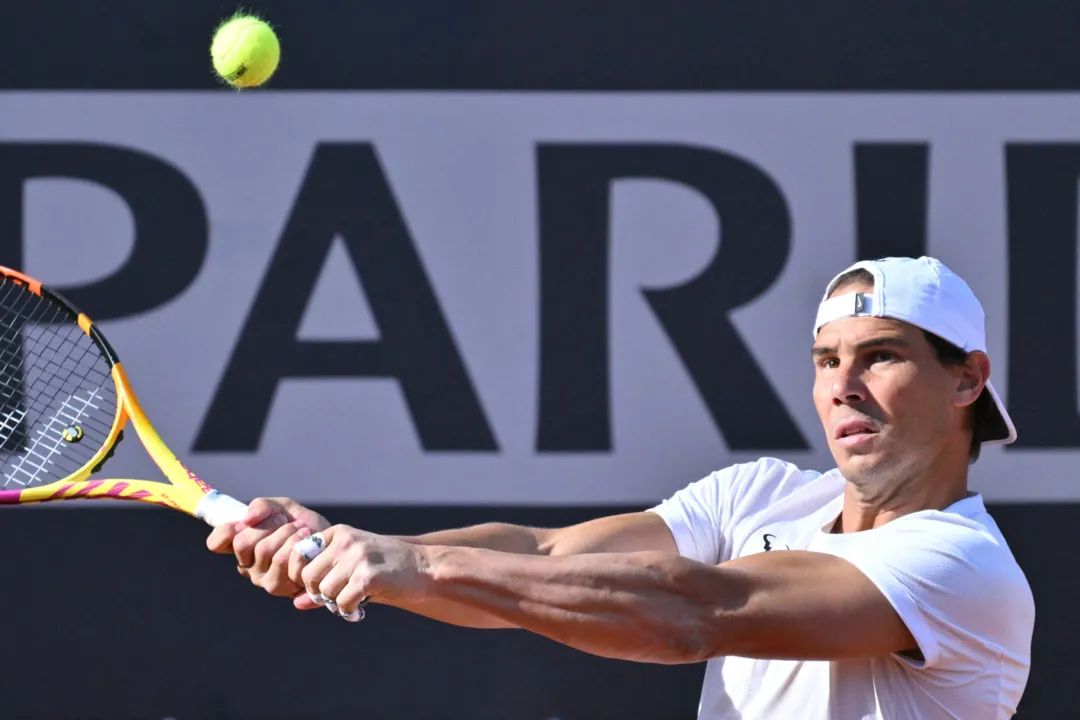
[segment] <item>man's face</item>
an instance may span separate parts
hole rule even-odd
[[[854,316],[832,322],[821,328],[812,351],[815,368],[814,401],[837,466],[848,480],[881,486],[913,478],[931,465],[952,438],[961,431],[964,411],[958,405],[963,383],[964,366],[944,366],[919,328],[893,319]],[[868,285],[854,285],[840,290],[841,294],[872,291]]]

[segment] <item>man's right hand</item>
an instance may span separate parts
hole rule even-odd
[[[296,598],[294,604],[301,609],[319,607],[307,597],[304,588],[288,579],[288,560],[293,545],[302,538],[330,527],[330,523],[317,513],[288,498],[257,498],[248,505],[248,513],[243,521],[224,525],[213,530],[206,541],[208,549],[219,554],[232,554],[236,557],[240,574],[250,579],[252,583],[273,595]]]

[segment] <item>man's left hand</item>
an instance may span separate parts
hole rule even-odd
[[[350,614],[366,599],[389,604],[399,601],[410,604],[423,600],[429,582],[427,558],[422,547],[411,545],[396,539],[367,532],[343,525],[337,525],[321,532],[326,547],[310,564],[296,552],[290,554],[288,575],[293,582],[306,588],[309,595],[334,602],[341,614]]]

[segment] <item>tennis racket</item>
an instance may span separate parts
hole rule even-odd
[[[201,519],[213,527],[242,520],[247,515],[247,505],[211,487],[178,459],[161,438],[142,409],[119,358],[98,327],[63,296],[22,273],[0,266],[0,505],[29,504],[78,499],[142,501],[177,510]],[[113,456],[129,424],[167,482],[138,479],[98,479],[94,477]],[[305,558],[312,559],[323,550],[321,536],[303,547]]]
[[[214,489],[177,459],[153,427],[139,403],[118,356],[97,326],[61,295],[18,271],[0,266],[0,504],[24,504],[83,499],[140,501],[166,507],[200,518],[212,526],[244,519],[247,505]],[[129,424],[168,482],[133,479],[92,479],[115,452]]]

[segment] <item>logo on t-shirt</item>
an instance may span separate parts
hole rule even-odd
[[[764,543],[764,550],[769,551],[775,548],[790,549],[787,545],[780,543],[775,535],[770,533],[765,533],[763,537]]]

